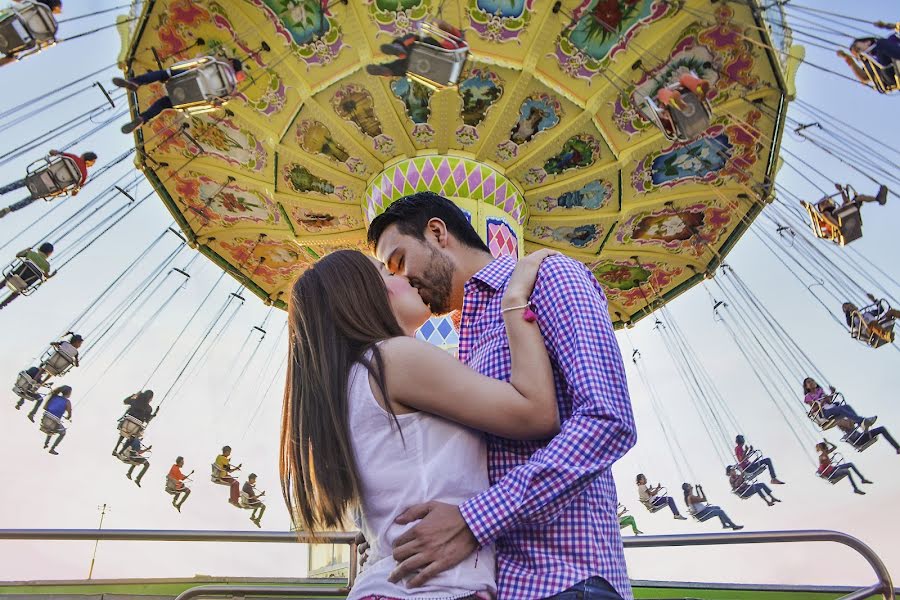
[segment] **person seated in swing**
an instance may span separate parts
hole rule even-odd
[[[262,502],[261,497],[265,495],[265,491],[257,493],[255,487],[257,476],[255,473],[251,473],[241,489],[244,506],[252,509],[250,519],[259,529],[261,526],[260,522],[266,508],[265,504]]]
[[[180,512],[183,505],[191,493],[191,489],[184,484],[185,480],[193,474],[193,470],[185,476],[181,470],[184,465],[184,457],[178,456],[167,474],[166,490],[173,495],[172,505]]]
[[[164,82],[186,71],[178,69],[171,68],[147,72],[141,75],[128,79],[118,77],[112,78],[112,83],[119,87],[134,91],[145,85],[158,82]],[[165,110],[173,108],[174,104],[169,95],[165,94],[150,105],[134,119],[121,127],[122,133],[128,134],[155,118]],[[246,75],[243,70],[243,62],[235,57],[227,60],[233,72],[236,83],[244,80]]]
[[[744,526],[735,524],[722,509],[718,506],[708,504],[708,500],[701,485],[697,484],[695,494],[695,487],[690,484],[685,482],[682,486],[685,503],[696,520],[702,522],[717,516],[722,524],[723,529],[731,529],[736,531],[744,528]]]
[[[819,466],[816,473],[821,477],[833,483],[846,476],[856,494],[863,495],[867,493],[859,488],[853,478],[853,473],[856,474],[862,484],[870,484],[874,483],[866,478],[853,463],[841,462],[835,463],[832,453],[836,450],[836,446],[825,439],[815,445],[818,456]]]
[[[51,415],[56,418],[46,420],[52,421],[52,429],[44,428],[44,420],[42,420],[42,431],[46,432],[46,437],[43,448],[49,448],[50,455],[58,455],[57,448],[66,435],[66,429],[62,424],[62,419],[66,418],[71,421],[72,417],[72,407],[70,399],[72,391],[71,386],[64,385],[51,391],[49,397],[44,406],[45,413]],[[51,447],[50,444],[53,434],[58,436]],[[30,420],[34,421],[34,414],[37,410],[33,410],[29,417]]]
[[[142,422],[145,426],[156,416],[158,409],[154,411],[150,404],[154,395],[152,390],[144,390],[131,395],[122,401],[128,408],[124,416],[129,416],[138,421]],[[112,453],[116,457],[119,452],[119,447],[125,439],[126,436],[120,434]]]
[[[845,60],[848,66],[859,81],[865,84],[874,83],[878,89],[875,79],[885,88],[894,88],[896,84],[889,80],[885,81],[886,78],[897,78],[895,61],[900,61],[900,36],[896,32],[884,38],[872,37],[858,38],[853,40],[849,47],[849,53],[842,49],[837,51],[837,55]],[[874,23],[877,27],[896,30],[900,31],[900,23],[889,23],[881,21]],[[867,57],[874,59],[881,67],[886,67],[887,73],[874,67]]]
[[[40,388],[40,380],[42,372],[39,367],[30,367],[23,372],[33,382],[26,387],[19,386],[18,383],[13,390],[20,394],[19,399],[15,406],[16,410],[20,410],[27,399],[35,402],[37,407],[43,402],[43,398],[37,390]]]
[[[636,521],[633,515],[629,515],[626,507],[622,504],[618,502],[617,509],[617,517],[618,515],[620,530],[630,526],[634,535],[641,535],[644,533],[639,530],[636,524]]]
[[[771,458],[762,456],[752,445],[747,445],[743,435],[737,435],[735,441],[736,445],[734,450],[736,458],[738,462],[736,466],[744,473],[754,473],[763,468],[767,468],[770,476],[770,483],[780,485],[784,483],[777,478]]]
[[[885,427],[881,426],[867,430],[863,430],[858,427],[851,421],[847,419],[838,419],[835,424],[844,434],[843,440],[858,449],[863,448],[881,436],[893,447],[897,454],[900,454],[900,445]]]
[[[230,458],[232,448],[226,445],[222,449],[222,453],[216,457],[215,462],[217,473],[215,482],[230,485],[229,503],[236,507],[240,508],[239,497],[240,499],[240,483],[230,474],[241,469],[242,463],[235,466],[231,465]]]
[[[638,474],[636,478],[636,482],[639,494],[639,500],[646,508],[652,512],[665,505],[669,507],[673,514],[675,520],[686,520],[686,518],[680,514],[673,498],[661,493],[662,487],[659,483],[654,487],[649,486],[647,478],[644,474]]]
[[[440,19],[436,24],[437,28],[449,35],[440,39],[427,35],[423,37],[415,33],[411,33],[399,38],[395,38],[391,43],[380,45],[382,53],[398,57],[393,62],[385,64],[367,65],[366,70],[369,75],[388,77],[402,77],[406,75],[409,64],[409,58],[415,43],[420,42],[448,50],[454,50],[466,47],[463,34],[460,29]]]
[[[889,189],[886,185],[881,184],[875,196],[862,194],[858,194],[852,186],[848,185],[834,184],[841,196],[842,201],[839,206],[832,197],[825,197],[816,204],[816,208],[820,215],[833,227],[840,230],[840,222],[835,213],[840,209],[849,206],[854,206],[859,210],[865,202],[874,202],[885,206]]]
[[[49,157],[60,156],[74,161],[80,173],[80,178],[73,188],[69,192],[69,196],[77,196],[80,190],[85,184],[88,178],[88,169],[96,164],[97,158],[97,154],[91,151],[86,152],[80,155],[73,154],[57,150],[49,150]],[[0,218],[25,207],[40,199],[30,192],[28,197],[20,201],[6,207],[0,208]],[[6,185],[0,187],[0,195],[19,189],[26,187],[28,181],[27,177],[12,182]]]
[[[62,0],[14,0],[14,3],[20,5],[26,5],[32,2],[47,7],[53,15],[57,15],[61,13],[63,8],[63,4]],[[18,55],[14,53],[10,54],[3,53],[0,57],[0,66],[4,66],[18,60]],[[2,14],[0,14],[0,18],[2,18]]]
[[[726,475],[728,476],[732,491],[742,498],[748,498],[755,494],[759,495],[770,507],[782,500],[773,496],[771,489],[765,483],[757,482],[747,482],[742,471],[734,466],[728,466],[726,469]]]
[[[29,287],[42,280],[52,277],[55,273],[51,271],[49,259],[54,251],[54,246],[48,241],[39,246],[37,250],[31,248],[27,248],[17,253],[15,257],[22,259],[22,263],[5,277],[4,284],[9,287],[12,274],[19,277]],[[5,307],[20,295],[22,291],[12,291],[0,304],[0,309]]]
[[[65,334],[70,336],[68,340],[55,341],[50,343],[50,346],[74,367],[80,366],[78,355],[78,349],[82,346],[84,341],[82,336],[73,332],[68,332]],[[53,375],[46,372],[46,363],[53,360],[55,356],[51,356],[45,363],[42,363],[41,375],[48,379]]]
[[[842,304],[842,310],[845,315],[845,320],[853,335],[854,330],[867,337],[876,336],[888,343],[894,342],[894,334],[892,330],[895,320],[900,317],[900,311],[892,308],[885,302],[878,299],[872,294],[868,292],[867,296],[872,303],[869,307],[862,310],[853,303],[848,301]]]
[[[139,473],[133,480],[138,487],[141,487],[141,480],[149,468],[150,462],[143,454],[151,450],[153,446],[143,446],[140,436],[136,436],[129,439],[123,447],[119,455],[120,460],[130,465],[125,477],[131,480],[136,466],[141,465],[142,467]]]
[[[682,111],[686,109],[681,89],[694,93],[700,100],[705,100],[707,95],[710,90],[710,83],[703,79],[692,73],[684,73],[679,78],[679,86],[664,86],[657,91],[656,97],[659,104],[672,109]]]
[[[829,387],[830,393],[826,394],[822,388],[812,377],[808,377],[803,381],[804,403],[808,405],[812,413],[826,419],[838,419],[845,418],[857,425],[862,425],[866,431],[876,422],[877,416],[865,418],[858,415],[854,409],[845,403],[836,402],[837,391],[833,386]]]

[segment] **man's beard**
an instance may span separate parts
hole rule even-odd
[[[417,288],[421,297],[424,291],[423,300],[428,306],[433,315],[442,315],[451,312],[450,299],[452,288],[453,266],[450,260],[444,256],[437,250],[429,246],[431,256],[427,266],[421,278],[412,278],[411,283]]]

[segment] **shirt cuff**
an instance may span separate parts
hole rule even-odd
[[[501,489],[499,485],[495,485],[477,496],[471,498],[459,506],[460,513],[481,547],[490,545],[517,522],[517,517],[514,505]]]

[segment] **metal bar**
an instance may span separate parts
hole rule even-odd
[[[188,600],[199,597],[221,596],[234,598],[257,597],[294,597],[310,595],[316,597],[346,597],[349,592],[349,588],[327,588],[312,586],[285,586],[281,587],[265,586],[219,585],[196,586],[186,590],[177,596],[174,600]]]
[[[830,542],[843,544],[860,554],[875,571],[878,583],[845,596],[841,600],[859,600],[875,594],[881,594],[885,600],[895,600],[894,590],[891,576],[881,559],[870,547],[857,538],[841,532],[828,530],[799,530],[797,531],[775,531],[728,533],[671,535],[630,537],[623,540],[625,548],[673,547],[690,546],[812,542]]]
[[[88,529],[0,529],[0,540],[137,541],[253,542],[258,543],[316,543],[349,544],[351,551],[351,578],[355,574],[356,532],[335,532],[312,534],[305,532],[194,530],[133,530],[111,529],[106,530]],[[858,539],[845,533],[827,530],[799,530],[793,531],[740,532],[629,537],[623,540],[624,548],[649,548],[749,544],[830,542],[843,544],[860,554],[875,571],[878,583],[845,596],[839,600],[860,600],[879,593],[886,600],[895,600],[892,579],[884,563],[870,547]],[[231,593],[239,588],[223,586],[202,586],[209,590],[216,588],[226,589]],[[262,588],[280,596],[278,591],[290,588]],[[200,593],[178,598],[184,600],[196,596]],[[325,590],[312,592],[329,596],[334,594],[324,594]]]

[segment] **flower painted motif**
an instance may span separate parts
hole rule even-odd
[[[435,131],[430,125],[426,123],[416,124],[413,129],[411,136],[414,141],[417,145],[424,146],[431,145],[434,141]]]
[[[477,129],[475,127],[467,125],[463,125],[456,130],[455,134],[457,142],[458,143],[463,146],[469,146],[474,144],[478,141],[479,137]]]
[[[417,31],[419,24],[427,20],[431,12],[431,0],[364,0],[368,6],[369,17],[379,30],[378,34],[384,34],[392,38],[396,38]]]
[[[334,61],[345,46],[342,33],[328,7],[318,0],[246,0],[257,7],[262,9],[280,37],[289,45],[293,46],[298,56],[308,67],[327,65]]]
[[[239,127],[235,121],[229,118],[213,118],[207,114],[190,116],[190,138],[176,134],[163,139],[154,151],[172,152],[177,149],[181,155],[190,158],[202,153],[207,157],[221,160],[232,166],[238,166],[253,172],[260,172],[266,167],[268,155],[266,149],[250,130]],[[174,133],[173,124],[167,125]]]
[[[221,225],[229,225],[239,222],[250,222],[268,225],[277,225],[281,220],[281,216],[273,201],[262,192],[244,187],[234,181],[222,183],[207,176],[192,173],[187,176],[180,175],[175,171],[170,171],[169,176],[175,185],[175,190],[180,200],[186,204],[190,213],[199,217],[208,225],[215,222]]]
[[[683,267],[659,263],[641,263],[618,261],[602,261],[593,267],[592,272],[603,287],[610,302],[617,304],[627,309],[632,309],[646,306],[648,300],[672,285],[674,281],[684,273]]]

